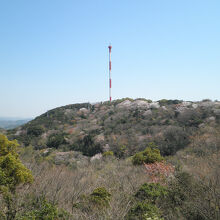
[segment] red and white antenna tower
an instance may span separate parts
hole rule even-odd
[[[112,101],[111,92],[112,83],[111,76],[111,51],[112,47],[111,44],[108,46],[109,50],[109,97],[110,103]]]

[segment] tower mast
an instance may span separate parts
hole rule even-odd
[[[112,46],[110,45],[108,46],[109,50],[109,97],[110,103],[112,101],[111,90],[112,85],[111,74],[111,52]]]

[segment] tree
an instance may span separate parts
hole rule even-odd
[[[47,146],[53,148],[59,148],[60,145],[61,147],[61,145],[66,143],[65,136],[65,134],[63,133],[59,133],[61,134],[54,134],[50,135],[47,142]]]
[[[144,183],[140,188],[135,195],[135,199],[134,204],[129,210],[125,219],[130,220],[136,220],[140,219],[147,220],[161,220],[164,218],[161,218],[161,213],[157,203],[167,195],[167,191],[166,187],[163,186],[158,183]]]
[[[106,208],[109,208],[110,198],[111,200],[111,195],[107,190],[105,187],[99,187],[95,189],[94,189],[92,193],[88,195],[82,195],[80,199],[81,201],[74,204],[73,205],[74,208],[79,209],[83,212],[91,213],[98,212],[103,212],[103,214],[106,210]]]
[[[8,220],[14,219],[17,211],[16,208],[15,204],[16,194],[16,189],[19,185],[31,183],[33,181],[33,177],[30,170],[27,169],[22,163],[17,152],[17,147],[19,146],[16,140],[12,141],[8,140],[6,136],[2,135],[0,135],[0,194],[2,194],[3,200],[5,205],[5,209],[3,210],[7,210],[3,214],[6,218]]]
[[[28,126],[27,133],[27,134],[32,136],[36,136],[36,137],[41,135],[45,130],[45,128],[41,125],[34,125],[29,127]]]
[[[82,155],[90,156],[94,156],[95,154],[102,153],[103,151],[101,145],[99,143],[95,143],[94,139],[92,135],[88,134],[89,135],[84,136],[82,140],[81,138],[76,144],[77,145],[73,147],[73,150],[80,151],[84,154]]]
[[[138,202],[135,206],[130,209],[126,217],[124,218],[127,220],[160,220],[164,220],[160,217],[160,213],[158,208],[154,205],[150,203],[140,202]]]
[[[134,165],[141,165],[145,163],[145,164],[149,164],[162,161],[163,159],[164,158],[160,155],[160,151],[154,143],[149,143],[147,148],[144,151],[136,153],[132,158],[132,161]]]
[[[153,204],[155,204],[158,198],[160,199],[165,197],[167,195],[167,191],[166,187],[161,185],[158,183],[144,183],[139,189],[135,195],[136,198],[143,201],[149,202]]]

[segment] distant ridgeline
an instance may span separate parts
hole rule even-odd
[[[0,127],[4,129],[12,129],[22,125],[26,123],[32,119],[26,119],[18,120],[7,118],[3,119],[5,118],[0,118]]]
[[[98,103],[92,104],[88,103],[68,105],[51,110],[24,125],[12,130],[7,131],[7,134],[10,139],[15,138],[24,146],[32,145],[36,149],[51,148],[55,148],[66,151],[69,150],[81,151],[85,156],[92,156],[98,153],[106,151],[113,151],[117,157],[126,157],[144,149],[148,143],[153,142],[157,145],[163,155],[174,155],[179,149],[183,149],[191,143],[191,137],[203,131],[208,127],[216,130],[220,124],[220,102],[216,101],[205,100],[198,102],[194,102],[175,100],[162,100],[155,102],[144,99],[136,99],[124,98],[126,99],[116,100],[111,102]]]

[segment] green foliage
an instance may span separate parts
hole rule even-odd
[[[211,102],[213,100],[209,99],[203,99],[202,102]]]
[[[135,165],[142,165],[145,161],[146,158],[143,154],[143,152],[139,152],[135,154],[132,158],[132,163]]]
[[[54,134],[50,135],[48,139],[47,144],[48,147],[57,148],[61,145],[66,143],[65,139],[65,135],[64,133],[60,133],[58,134]]]
[[[114,150],[114,155],[119,158],[122,159],[120,158],[125,158],[126,154],[127,148],[125,145],[121,145],[118,147],[117,145],[117,149]]]
[[[175,104],[179,104],[183,102],[182,100],[173,100],[161,99],[163,100],[159,100],[160,105],[168,105]]]
[[[158,198],[163,198],[167,195],[167,191],[166,187],[163,186],[158,183],[146,183],[142,185],[135,195],[136,198],[140,200],[149,201],[147,202],[155,203]]]
[[[199,182],[195,179],[189,174],[181,171],[176,173],[175,177],[169,182],[168,187],[168,193],[165,199],[162,200],[162,205],[163,203],[162,209],[165,217],[166,215],[168,219],[178,219],[197,220],[220,219],[216,216],[219,216],[219,211],[216,206],[210,204],[219,204],[219,202],[215,203],[214,195],[212,190],[203,183]],[[212,191],[211,199],[208,195],[209,194],[209,190]]]
[[[160,150],[156,148],[155,144],[153,143],[149,143],[147,148],[144,151],[136,153],[132,158],[132,161],[134,165],[140,165],[144,163],[150,164],[151,163],[159,162],[163,160],[163,158],[160,154]]]
[[[107,151],[103,153],[103,157],[108,157],[111,156],[109,157],[114,156],[114,152],[112,151]]]
[[[0,218],[1,220],[5,220],[6,219],[4,214],[1,210],[0,213]]]
[[[103,187],[98,187],[100,188],[96,188],[90,195],[90,198],[92,202],[99,206],[108,206],[110,200],[111,194]]]
[[[148,103],[152,103],[152,100],[150,99],[143,98],[139,98],[134,100],[138,100],[147,101]]]
[[[126,217],[127,220],[136,220],[140,219],[147,220],[162,220],[161,215],[161,214],[158,207],[157,206],[157,201],[163,199],[167,195],[167,191],[166,187],[163,186],[158,183],[144,183],[136,193],[135,196],[135,202],[133,206],[129,211]]]
[[[158,208],[154,205],[149,203],[142,202],[138,202],[134,207],[130,209],[126,217],[126,220],[162,220],[161,216],[160,218],[160,213]]]
[[[122,103],[124,101],[128,100],[132,102],[135,100],[132,99],[127,97],[127,98],[118,99],[111,102],[114,104],[115,107],[116,105]]]
[[[29,135],[38,137],[40,135],[45,131],[45,128],[41,125],[32,125],[34,126],[29,126],[27,129],[27,134]]]
[[[3,201],[5,208],[4,207],[4,212],[0,214],[4,216],[7,220],[11,220],[15,218],[16,212],[17,212],[15,203],[16,197],[16,187],[20,185],[21,184],[25,184],[30,183],[33,181],[33,177],[31,174],[30,170],[29,170],[23,165],[18,156],[17,150],[18,144],[16,140],[12,141],[9,141],[6,136],[2,135],[0,135],[0,194],[2,194]]]
[[[169,195],[169,199],[171,203],[175,206],[182,206],[187,199],[188,195],[187,194],[188,191],[192,190],[191,188],[193,184],[193,180],[191,176],[188,173],[184,172],[178,172],[175,177],[176,177],[174,180],[169,183],[169,192],[168,190]]]
[[[28,209],[30,210],[23,213],[18,216],[18,220],[61,220],[65,220],[69,219],[70,215],[66,212],[63,210],[57,208],[57,206],[52,203],[48,201],[43,197],[37,198],[38,197],[34,197],[33,200],[31,200],[29,204],[26,204],[26,209]]]
[[[103,150],[102,149],[100,145],[100,144],[94,142],[92,135],[88,134],[90,135],[86,135],[83,139],[79,140],[77,144],[73,147],[73,150],[81,151],[84,155],[89,156],[93,156],[98,153],[102,153]]]
[[[28,219],[45,220],[52,220],[58,217],[58,211],[57,207],[50,203],[48,203],[45,199],[40,205],[39,209],[32,211],[26,214],[25,217],[21,218],[22,219]]]
[[[6,136],[2,135],[0,135],[0,192],[7,190],[14,192],[16,187],[20,184],[25,183],[31,183],[33,180],[33,178],[30,171],[23,165],[18,156],[17,150],[18,144],[16,140],[12,141],[9,141]]]
[[[94,189],[94,191],[89,195],[85,195],[81,196],[80,202],[73,204],[73,208],[79,209],[83,212],[85,212],[90,213],[95,211],[102,212],[104,211],[109,207],[109,203],[111,198],[111,194],[103,187],[101,187]]]
[[[160,150],[158,149],[153,148],[149,147],[147,147],[143,152],[144,158],[145,156],[145,161],[143,162],[148,163],[150,163],[159,162],[163,160],[163,158],[160,154]]]

